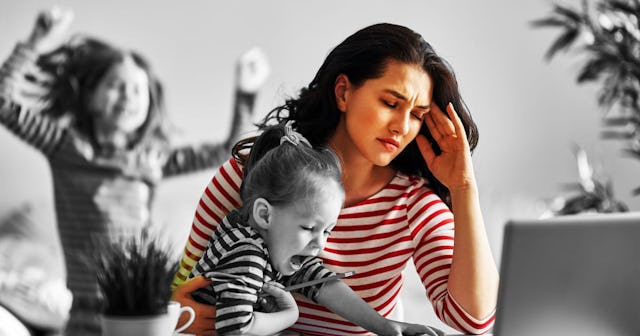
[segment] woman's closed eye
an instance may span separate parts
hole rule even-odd
[[[425,117],[426,113],[425,111],[412,111],[411,113],[413,117],[419,120],[424,120],[424,115]]]
[[[385,106],[392,108],[396,108],[398,105],[398,103],[397,102],[393,102],[383,99],[382,101]]]

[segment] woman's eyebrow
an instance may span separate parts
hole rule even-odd
[[[408,100],[404,95],[397,91],[389,89],[385,89],[384,92],[390,94],[399,99],[404,101],[408,101]],[[422,109],[428,111],[430,110],[430,103],[429,105],[425,105],[415,106],[415,108]]]

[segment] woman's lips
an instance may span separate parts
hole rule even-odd
[[[392,152],[395,151],[399,148],[399,142],[394,139],[388,138],[378,138],[377,140],[381,142],[381,143],[387,150]]]

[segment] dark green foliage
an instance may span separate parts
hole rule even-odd
[[[616,139],[625,141],[627,145],[623,153],[640,160],[640,0],[598,0],[591,2],[583,0],[580,9],[564,5],[554,4],[549,16],[532,22],[532,26],[537,28],[546,27],[560,30],[560,34],[551,45],[545,56],[548,61],[561,51],[574,50],[586,58],[576,78],[578,83],[596,82],[601,84],[597,102],[604,112],[602,138],[607,139]],[[632,192],[636,195],[640,194],[640,187]]]
[[[171,249],[165,244],[161,244],[157,237],[152,237],[145,231],[139,236],[134,236],[118,241],[98,244],[98,251],[95,264],[98,283],[104,298],[104,314],[115,316],[139,316],[166,313],[167,305],[171,295],[170,285],[178,267],[177,258],[171,255]]]

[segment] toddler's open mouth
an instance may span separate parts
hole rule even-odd
[[[307,257],[307,256],[298,255],[294,255],[290,260],[290,263],[292,267],[295,271],[299,270],[302,266],[303,263]]]

